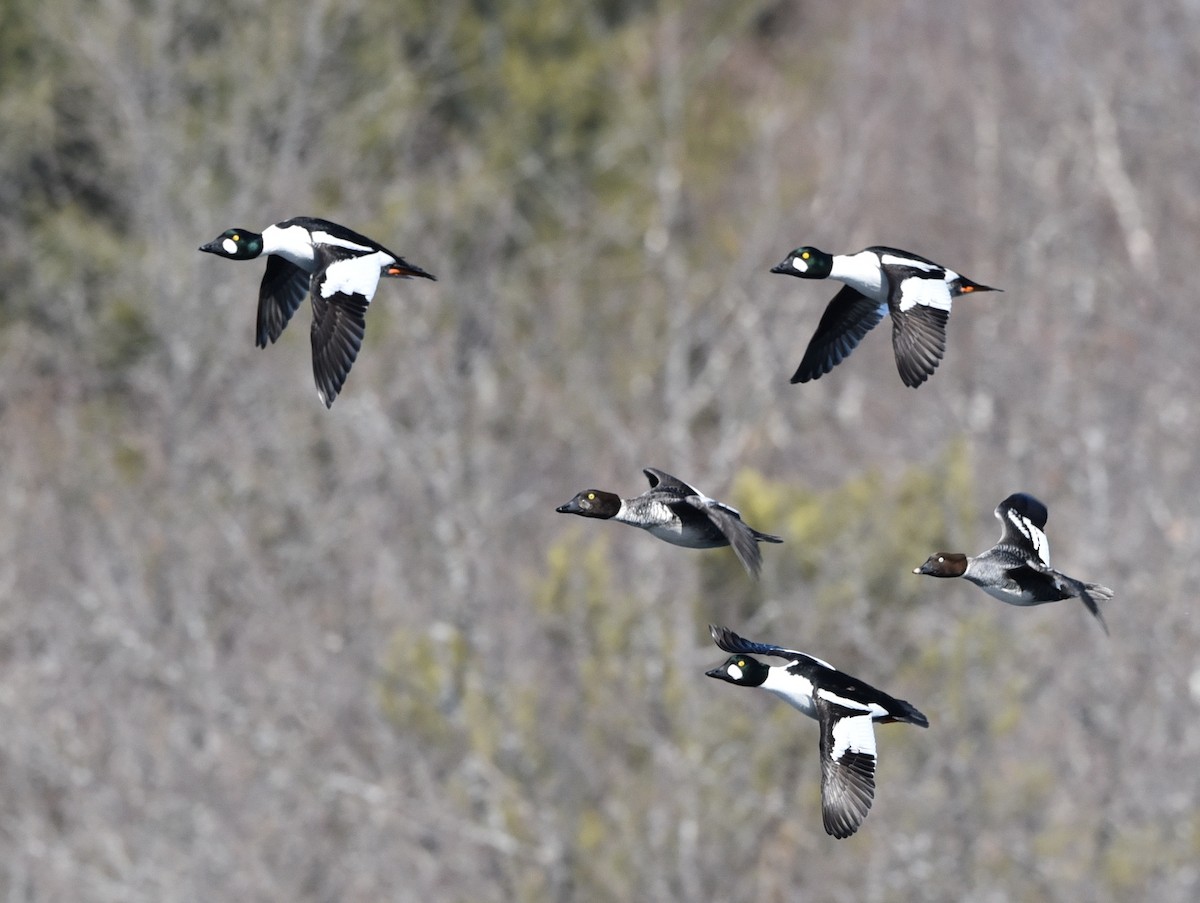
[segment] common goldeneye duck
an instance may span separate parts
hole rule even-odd
[[[720,649],[733,654],[720,666],[706,672],[707,676],[745,687],[759,687],[770,692],[820,723],[821,782],[823,823],[827,833],[840,840],[856,833],[871,807],[875,790],[876,748],[873,723],[904,722],[927,728],[928,720],[918,709],[834,668],[826,662],[795,650],[746,640],[727,628],[710,625],[710,634]],[[787,665],[768,665],[751,656],[755,654],[786,659]]]
[[[999,291],[966,278],[917,254],[882,246],[872,246],[852,255],[832,255],[813,247],[798,247],[770,272],[808,279],[836,279],[846,286],[829,302],[791,383],[802,383],[821,377],[846,358],[864,337],[888,312],[892,315],[894,352],[900,377],[907,386],[917,388],[935,371],[945,353],[945,328],[954,297],[972,292]]]
[[[745,523],[736,509],[710,498],[672,475],[654,468],[644,468],[651,488],[640,496],[624,499],[614,493],[596,489],[583,490],[568,502],[555,508],[557,512],[602,519],[611,519],[644,529],[666,542],[683,547],[702,549],[730,546],[749,574],[756,578],[761,570],[761,555],[757,542],[782,543],[782,538],[755,530]]]
[[[1016,493],[1005,499],[993,512],[1003,525],[1002,536],[996,545],[977,556],[946,552],[933,554],[913,573],[941,577],[963,577],[1000,601],[1017,606],[1029,606],[1078,597],[1099,622],[1107,634],[1108,630],[1098,605],[1098,600],[1107,602],[1113,598],[1114,592],[1105,586],[1080,581],[1051,568],[1047,536],[1043,531],[1048,518],[1047,508],[1037,499],[1027,493]]]
[[[359,350],[365,325],[364,316],[380,277],[419,277],[434,280],[435,276],[410,263],[378,243],[350,229],[320,218],[297,217],[267,227],[262,233],[240,228],[229,229],[198,250],[235,260],[251,260],[267,254],[267,265],[260,285],[255,345],[263,348],[276,341],[307,293],[312,295],[314,314],[312,333],[314,372],[320,397],[327,407],[332,405]]]

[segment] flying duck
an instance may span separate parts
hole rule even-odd
[[[643,469],[651,489],[636,497],[624,499],[614,493],[596,489],[582,490],[568,502],[557,507],[555,511],[592,518],[609,519],[641,528],[672,545],[701,549],[731,546],[748,573],[756,578],[761,570],[761,555],[757,542],[782,543],[782,538],[755,530],[745,523],[736,509],[708,497],[696,489],[664,471],[648,467]]]
[[[720,666],[706,672],[707,676],[737,685],[765,689],[820,723],[821,788],[823,824],[827,833],[840,840],[856,833],[870,810],[875,792],[876,746],[873,723],[904,722],[927,728],[928,720],[918,709],[834,668],[826,662],[795,650],[747,640],[725,627],[710,625],[710,635],[721,649],[733,654]],[[768,665],[751,656],[755,654],[784,659],[785,665]]]
[[[933,554],[913,573],[945,578],[963,577],[1000,601],[1016,606],[1031,606],[1078,597],[1108,633],[1098,602],[1112,600],[1114,593],[1108,587],[1080,581],[1051,568],[1048,541],[1044,531],[1048,516],[1047,508],[1037,499],[1027,493],[1014,493],[1001,502],[994,512],[1003,525],[1002,537],[994,546],[976,556],[946,552]]]
[[[954,297],[971,292],[999,291],[975,282],[917,254],[882,246],[873,246],[851,255],[830,254],[808,246],[795,249],[770,272],[808,279],[835,279],[846,284],[828,304],[791,383],[802,383],[819,378],[847,357],[862,339],[888,312],[892,315],[894,352],[900,376],[905,385],[917,388],[935,371],[945,353],[945,328]]]
[[[307,293],[311,295],[314,316],[311,333],[314,374],[320,398],[328,408],[333,404],[357,355],[365,329],[365,313],[381,276],[436,278],[371,239],[336,223],[311,217],[297,217],[266,227],[261,234],[244,228],[230,228],[198,250],[235,260],[251,260],[267,254],[267,265],[260,285],[255,345],[264,348],[277,340]]]

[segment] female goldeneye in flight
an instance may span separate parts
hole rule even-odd
[[[556,508],[557,512],[602,519],[612,519],[644,529],[659,538],[674,545],[702,549],[730,546],[749,574],[756,578],[761,568],[761,556],[757,542],[782,543],[781,537],[759,532],[745,523],[736,509],[712,499],[666,472],[653,468],[644,468],[651,488],[640,496],[624,499],[614,493],[595,489],[581,491],[567,503]]]
[[[315,378],[321,399],[329,408],[340,390],[361,345],[365,324],[364,316],[381,276],[406,278],[414,276],[434,280],[434,276],[359,233],[321,218],[297,217],[267,227],[261,234],[243,228],[231,228],[198,250],[236,260],[250,260],[268,254],[266,269],[260,285],[257,318],[256,345],[263,348],[276,341],[307,293],[311,293],[314,316],[311,334]]]
[[[1048,511],[1040,501],[1027,493],[1016,493],[1005,499],[993,512],[1003,525],[1003,534],[996,545],[977,556],[945,552],[932,555],[914,573],[946,578],[963,577],[1000,601],[1017,606],[1031,606],[1078,597],[1109,633],[1097,602],[1111,600],[1114,591],[1104,586],[1079,581],[1050,567],[1048,540],[1043,531],[1048,518]]]
[[[821,377],[848,356],[867,333],[888,313],[892,315],[894,352],[899,373],[904,384],[916,389],[935,371],[945,352],[945,328],[954,297],[971,292],[995,291],[914,253],[875,245],[853,255],[832,255],[809,246],[795,249],[770,272],[808,279],[837,279],[846,285],[828,304],[791,383],[801,383]]]
[[[711,637],[722,650],[733,653],[722,665],[706,672],[707,676],[741,686],[763,688],[819,722],[822,775],[822,812],[825,831],[839,840],[856,833],[872,805],[875,789],[876,749],[873,723],[907,722],[927,729],[929,720],[910,703],[893,697],[802,652],[746,640],[727,628],[710,625]],[[786,665],[768,665],[750,656],[754,653],[785,659]]]

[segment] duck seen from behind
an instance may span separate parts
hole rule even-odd
[[[782,543],[782,538],[755,530],[744,522],[736,509],[710,498],[677,478],[661,470],[648,467],[643,469],[651,488],[640,496],[624,499],[612,492],[595,489],[582,490],[568,502],[557,507],[555,511],[592,518],[609,519],[641,528],[671,544],[689,548],[704,549],[731,546],[747,572],[756,579],[761,569],[759,542]]]
[[[1115,594],[1108,587],[1075,579],[1051,568],[1048,541],[1044,531],[1048,516],[1047,507],[1028,493],[1014,493],[1001,502],[994,512],[1003,525],[1002,537],[993,547],[975,556],[954,552],[941,552],[930,556],[914,573],[944,578],[963,577],[1000,601],[1017,606],[1031,606],[1078,597],[1108,633],[1098,602],[1111,600]]]
[[[339,393],[360,348],[365,330],[365,314],[381,277],[417,277],[435,280],[433,276],[371,239],[336,223],[312,217],[297,217],[269,226],[259,233],[243,228],[230,228],[198,250],[235,260],[250,260],[267,255],[266,269],[260,284],[256,328],[256,345],[263,348],[277,340],[306,295],[311,295],[314,316],[311,332],[314,375],[321,401],[329,408]]]
[[[801,383],[820,378],[847,357],[870,330],[888,313],[892,316],[894,353],[899,374],[905,385],[916,388],[926,381],[938,366],[945,353],[945,328],[954,298],[966,293],[996,291],[914,253],[877,245],[849,255],[830,254],[808,245],[794,250],[770,272],[806,279],[834,279],[846,284],[828,304],[791,383]]]
[[[821,790],[823,823],[826,832],[839,840],[855,834],[872,806],[875,791],[876,747],[874,723],[904,722],[927,728],[929,719],[908,702],[893,697],[835,668],[826,662],[796,650],[746,640],[729,629],[710,625],[710,634],[720,649],[733,654],[720,666],[706,672],[706,676],[740,686],[763,688],[820,723]],[[768,665],[751,656],[756,654],[780,658],[788,663],[781,665]]]

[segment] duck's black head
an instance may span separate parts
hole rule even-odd
[[[828,277],[832,269],[833,261],[832,255],[810,246],[803,246],[795,249],[779,264],[771,269],[771,273],[785,274],[808,279],[823,279]]]
[[[706,672],[706,676],[718,679],[741,686],[758,687],[765,681],[770,667],[750,656],[734,654],[730,656],[722,665]]]
[[[962,576],[966,571],[968,563],[967,555],[960,553],[943,552],[932,555],[920,566],[914,569],[913,573],[945,578]]]
[[[213,254],[235,260],[247,260],[256,258],[261,255],[263,247],[263,239],[261,234],[243,228],[233,228],[226,231],[212,241],[199,247],[199,251]]]
[[[614,493],[593,489],[589,489],[580,492],[567,503],[559,506],[554,510],[559,513],[569,513],[587,517],[606,519],[614,517],[620,509],[622,503],[620,497]]]

